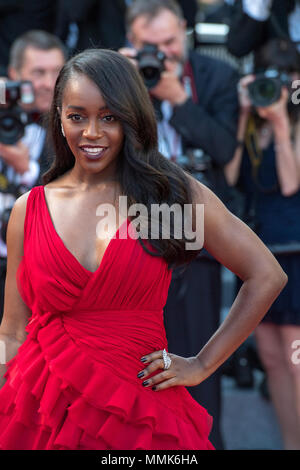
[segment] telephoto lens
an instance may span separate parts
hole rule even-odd
[[[287,73],[281,72],[281,73],[276,70],[266,70],[264,73],[257,74],[255,80],[248,85],[248,90],[250,99],[253,105],[257,107],[265,107],[269,106],[279,100],[281,96],[281,91],[283,86],[289,86],[291,83],[291,77]]]
[[[156,86],[160,79],[162,71],[164,70],[164,62],[166,57],[164,53],[158,49],[156,45],[150,44],[145,44],[143,48],[138,53],[136,58],[138,62],[138,67],[147,88],[150,89]]]
[[[19,103],[30,104],[34,101],[34,95],[31,82],[25,81],[10,81],[8,80],[4,82],[5,88],[5,104],[0,107],[0,142],[7,145],[12,145],[22,138],[24,134],[25,126],[29,124],[30,120],[29,114],[23,110]]]

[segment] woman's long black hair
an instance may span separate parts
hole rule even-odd
[[[183,213],[184,205],[192,203],[191,189],[188,178],[181,168],[161,155],[158,150],[157,125],[153,107],[147,90],[137,70],[127,58],[114,51],[102,49],[89,49],[75,56],[68,61],[61,70],[55,86],[54,95],[49,117],[49,123],[54,146],[55,154],[54,160],[50,168],[42,177],[43,184],[47,184],[63,174],[74,166],[75,159],[66,141],[61,132],[61,121],[58,109],[61,109],[64,90],[69,79],[78,73],[86,76],[97,85],[107,106],[122,124],[124,132],[124,139],[123,150],[117,162],[117,172],[116,176],[122,190],[122,194],[127,196],[128,206],[135,203],[140,203],[146,206],[148,210],[150,227],[151,204],[160,204],[165,203],[171,206],[176,203],[180,205]],[[148,250],[141,238],[139,240],[143,247],[148,253],[163,257],[171,268],[191,262],[197,255],[197,250],[186,250],[184,230],[182,239],[174,238],[174,222],[171,217],[170,231],[171,239],[148,239],[152,249]],[[162,228],[160,224],[160,234]]]

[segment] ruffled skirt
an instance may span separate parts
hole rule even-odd
[[[0,449],[5,450],[155,450],[189,449],[191,450],[214,449],[208,438],[212,423],[212,418],[191,396],[185,387],[172,387],[166,390],[154,392],[127,380],[104,364],[94,361],[75,344],[62,327],[60,318],[43,318],[43,325],[36,319],[31,322],[27,339],[19,349],[17,356],[8,363],[6,382],[0,392]],[[176,408],[171,402],[176,397]]]

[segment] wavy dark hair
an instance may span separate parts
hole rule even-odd
[[[192,204],[191,188],[188,177],[179,166],[165,158],[158,150],[157,124],[153,107],[147,90],[137,70],[126,57],[117,52],[105,49],[89,49],[74,56],[64,65],[57,79],[54,92],[54,96],[49,117],[50,134],[53,140],[55,155],[53,162],[50,168],[42,177],[43,184],[47,184],[63,174],[74,166],[75,158],[61,132],[61,122],[59,110],[62,106],[63,95],[66,85],[70,79],[78,74],[84,74],[97,85],[107,106],[121,123],[124,131],[124,140],[122,152],[117,162],[116,178],[120,185],[122,194],[127,196],[128,206],[135,203],[141,203],[147,207],[149,216],[148,226],[151,226],[151,204],[161,204],[165,203],[171,206],[176,203],[184,210],[184,204]],[[171,216],[170,231],[170,239],[159,238],[155,239],[147,238],[152,248],[148,248],[140,236],[138,240],[148,253],[155,256],[162,256],[168,264],[169,268],[186,265],[196,257],[199,250],[185,250],[186,238],[178,239],[174,237],[174,222]],[[159,230],[161,235],[163,229],[160,223]]]

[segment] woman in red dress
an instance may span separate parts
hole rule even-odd
[[[35,187],[15,201],[8,227],[8,264],[5,294],[4,316],[0,329],[2,352],[2,387],[0,393],[0,449],[85,449],[156,449],[214,449],[209,440],[212,418],[191,396],[185,387],[198,384],[211,375],[251,333],[287,282],[286,276],[273,256],[250,229],[230,213],[210,190],[159,154],[157,147],[156,121],[148,93],[136,69],[126,58],[115,52],[104,50],[88,50],[74,57],[64,66],[57,80],[50,119],[56,154],[52,167],[44,176],[44,185]],[[183,205],[193,203],[192,222],[198,231],[196,204],[204,204],[204,248],[243,280],[243,285],[225,321],[197,356],[185,358],[167,352],[167,341],[162,320],[173,266],[188,264],[200,250],[186,249],[187,235],[175,236],[175,222],[171,221],[170,238],[131,236],[132,220],[120,210],[117,223],[99,224],[98,215],[104,215],[103,208],[121,209],[118,196],[127,196],[127,209],[137,202],[151,213],[152,204]],[[142,219],[140,227],[145,227],[150,215]]]

